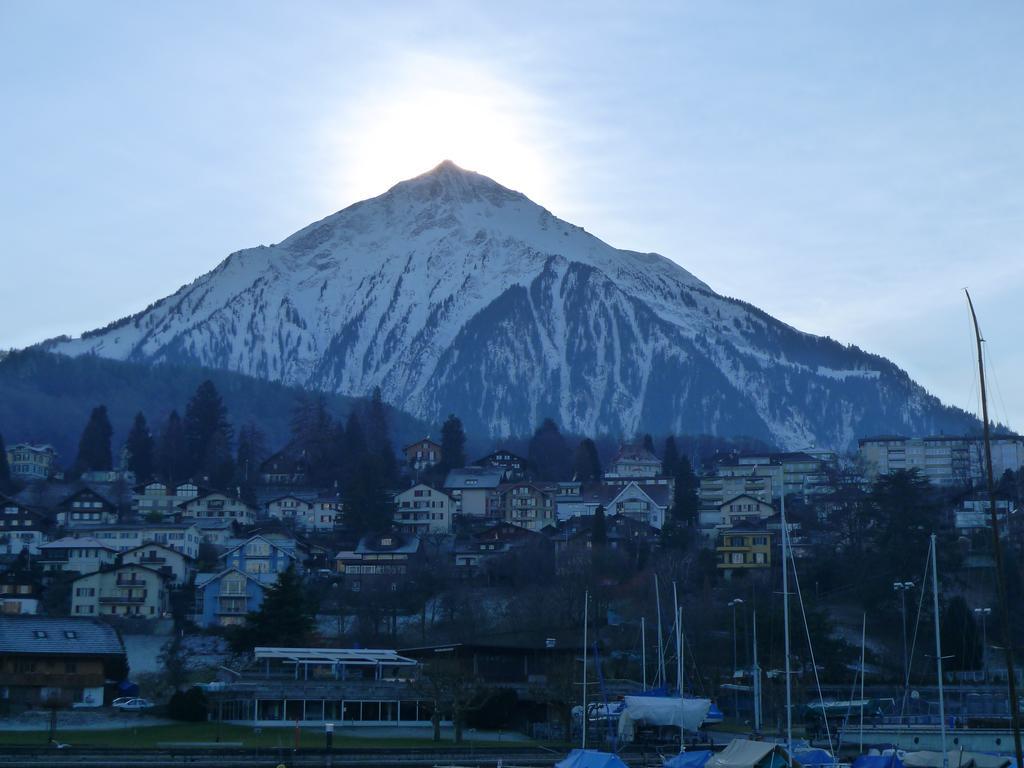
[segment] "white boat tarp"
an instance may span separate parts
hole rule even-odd
[[[956,750],[949,750],[946,755],[948,768],[1006,768],[1013,764],[1009,758],[981,753]],[[903,765],[909,768],[943,768],[943,754],[938,751],[917,751],[905,753],[902,758]]]
[[[620,738],[626,741],[632,741],[636,724],[656,726],[673,726],[693,731],[700,727],[709,712],[711,705],[710,699],[651,696],[625,696],[624,707],[619,719],[618,729]]]
[[[774,768],[781,766],[789,765],[789,760],[783,747],[779,744],[741,739],[735,739],[723,750],[711,758],[704,768]]]
[[[615,754],[595,750],[573,749],[566,758],[555,764],[555,768],[628,768],[624,762]]]

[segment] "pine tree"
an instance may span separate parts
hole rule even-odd
[[[678,459],[674,476],[673,515],[676,521],[685,526],[692,527],[696,525],[699,511],[699,481],[688,458],[683,456]]]
[[[183,423],[177,411],[173,410],[169,415],[160,437],[157,454],[158,466],[158,471],[166,483],[173,484],[181,482],[189,478],[189,465]]]
[[[561,434],[557,424],[550,418],[545,418],[542,424],[536,431],[529,444],[528,457],[540,480],[556,481],[565,479],[570,474],[570,460],[569,451],[564,438]]]
[[[212,487],[222,489],[229,489],[235,477],[235,467],[231,447],[228,436],[223,430],[218,430],[211,437],[206,447],[206,452],[203,458],[202,466],[204,475],[208,478]]]
[[[390,427],[386,406],[383,401],[379,387],[373,390],[370,402],[366,410],[364,429],[368,454],[372,456],[377,465],[377,473],[381,483],[385,485],[392,485],[398,481],[398,464],[390,436]]]
[[[591,438],[584,438],[578,445],[574,455],[573,466],[573,473],[574,479],[580,482],[588,482],[600,480],[603,473],[596,445]]]
[[[343,489],[348,487],[355,477],[367,454],[367,448],[363,428],[357,413],[353,410],[348,417],[343,432],[340,453],[341,457],[340,478]]]
[[[315,611],[293,566],[280,573],[276,583],[267,588],[259,610],[248,615],[246,631],[239,635],[245,647],[265,646],[276,647],[305,647],[309,645],[314,633],[315,626],[314,617]]]
[[[443,469],[447,470],[466,466],[466,460],[465,447],[466,439],[462,422],[455,414],[450,414],[442,427],[441,448]]]
[[[135,474],[136,481],[140,483],[148,482],[152,476],[154,468],[154,442],[143,412],[138,412],[135,417],[125,445],[127,456],[127,468]]]
[[[313,485],[328,486],[336,477],[338,472],[334,442],[335,434],[335,421],[328,411],[326,401],[322,395],[310,396],[302,395],[297,402],[292,417],[292,444],[294,449],[304,452],[307,463],[309,480]]]
[[[643,448],[653,455],[656,455],[653,438],[650,434],[644,434],[642,441]]]
[[[188,469],[192,473],[202,472],[208,474],[221,472],[224,445],[230,446],[233,437],[225,406],[221,397],[212,381],[207,380],[201,383],[187,405],[183,422]],[[209,447],[217,435],[220,435],[213,451]]]
[[[240,428],[238,436],[235,465],[238,484],[244,488],[253,485],[258,475],[259,466],[263,462],[267,455],[265,435],[255,423],[249,422]]]
[[[11,493],[14,489],[14,484],[9,465],[4,440],[2,435],[0,435],[0,493]]]
[[[386,531],[392,523],[393,504],[387,492],[387,482],[377,457],[367,453],[362,458],[343,490],[344,520],[346,527],[358,535]]]
[[[111,440],[113,431],[109,419],[105,405],[100,405],[93,409],[80,439],[75,466],[75,471],[79,474],[89,471],[110,471],[113,467]]]
[[[662,475],[668,477],[674,477],[677,471],[679,459],[679,455],[675,437],[671,435],[665,439],[662,461]]]

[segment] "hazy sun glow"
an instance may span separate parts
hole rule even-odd
[[[396,182],[423,173],[447,158],[464,168],[484,174],[543,203],[550,202],[552,180],[545,154],[546,141],[542,107],[532,95],[471,65],[421,56],[410,62],[403,75],[396,77],[391,87],[373,90],[346,107],[344,116],[336,124],[326,127],[337,150],[337,182],[331,194],[341,194],[349,202],[380,194]]]

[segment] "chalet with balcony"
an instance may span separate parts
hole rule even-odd
[[[394,524],[405,532],[418,535],[431,534],[445,534],[451,531],[454,502],[446,493],[421,483],[400,493],[395,496],[395,507]]]
[[[403,447],[403,452],[408,466],[414,471],[422,471],[440,464],[442,460],[442,448],[440,444],[427,437]]]
[[[162,617],[169,609],[169,579],[162,573],[142,565],[122,564],[109,569],[77,577],[71,584],[71,612],[73,616],[127,616],[154,619]]]
[[[193,619],[200,627],[222,627],[243,624],[247,614],[258,610],[263,600],[269,582],[232,567],[218,573],[200,574],[196,577],[195,600]]]
[[[292,566],[298,574],[304,570],[305,550],[296,540],[280,535],[258,534],[232,547],[222,554],[219,559],[224,569],[236,569],[267,584],[275,582],[280,574]]]
[[[335,556],[336,570],[344,575],[347,588],[352,591],[383,590],[395,590],[422,565],[424,555],[420,539],[415,536],[399,533],[387,533],[364,536],[353,550],[341,551]]]
[[[129,565],[140,565],[165,575],[169,587],[179,587],[189,585],[195,572],[195,564],[194,559],[168,546],[155,542],[148,542],[120,553],[119,563]]]
[[[179,513],[179,508],[181,504],[209,491],[190,481],[170,485],[162,482],[152,482],[137,486],[133,490],[133,511],[140,517],[157,515],[172,521]]]
[[[177,523],[173,522],[149,523],[124,523],[107,526],[99,526],[86,530],[70,532],[72,536],[92,538],[117,551],[124,552],[150,542],[161,544],[176,550],[193,559],[197,558],[199,546],[203,539],[202,534],[195,521]]]
[[[86,619],[27,616],[0,616],[0,709],[9,714],[53,703],[61,706],[98,707],[103,705],[105,685],[123,680],[127,670],[125,650],[117,632],[107,624]]]
[[[527,478],[530,466],[528,460],[505,449],[499,449],[473,462],[475,466],[501,470],[508,481],[518,482]]]

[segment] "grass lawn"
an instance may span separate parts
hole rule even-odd
[[[219,734],[221,742],[241,743],[245,748],[262,747],[276,747],[291,748],[295,743],[295,727],[275,728],[264,728],[257,734],[252,726],[223,725],[219,727],[214,723],[181,723],[177,724],[109,730],[58,730],[57,737],[59,742],[77,746],[96,746],[154,748],[163,743],[176,742],[182,745],[188,742],[205,743],[216,742]],[[453,743],[450,738],[437,743],[433,742],[427,729],[426,738],[379,738],[346,737],[335,733],[334,748],[415,747],[452,747]],[[0,731],[0,746],[29,745],[42,745],[48,742],[48,731]],[[323,728],[301,728],[299,747],[320,748],[326,747]],[[463,742],[464,747],[529,746],[534,742],[488,741]]]

